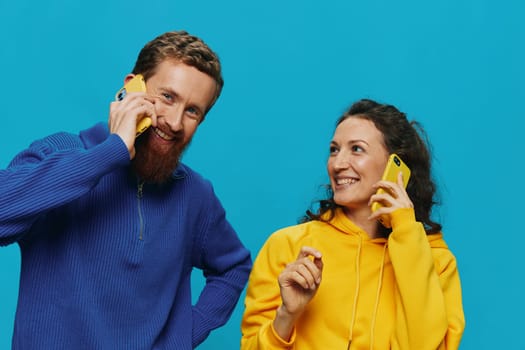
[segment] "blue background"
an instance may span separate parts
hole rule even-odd
[[[525,31],[523,2],[478,0],[405,1],[231,1],[64,1],[0,1],[0,105],[1,111],[0,166],[5,168],[12,157],[35,139],[59,130],[76,131],[107,118],[109,103],[134,63],[137,53],[146,42],[167,30],[184,29],[203,38],[222,58],[226,83],[222,96],[200,128],[184,161],[212,180],[231,221],[254,256],[268,235],[278,228],[294,224],[320,192],[318,187],[326,182],[325,162],[334,122],[347,106],[363,96],[391,103],[423,123],[431,139],[435,158],[435,173],[444,205],[436,212],[443,225],[446,239],[459,261],[467,325],[461,349],[525,349],[522,318],[525,311],[523,296],[521,201],[524,195],[520,164],[523,160]],[[17,245],[0,249],[0,349],[9,349],[17,297],[20,260]],[[237,349],[240,337],[241,301],[228,325],[214,332],[199,349]],[[195,288],[202,286],[202,278],[194,277]]]

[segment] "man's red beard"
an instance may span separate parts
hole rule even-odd
[[[164,149],[162,151],[155,149],[149,140],[153,131],[151,128],[135,141],[135,147],[136,153],[132,163],[132,167],[141,180],[150,183],[161,184],[167,182],[171,177],[174,171],[178,165],[182,154],[186,147],[186,144],[182,144],[182,140],[174,141],[172,145],[168,150]]]

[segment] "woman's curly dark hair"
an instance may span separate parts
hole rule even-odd
[[[431,176],[431,157],[427,135],[420,124],[415,121],[408,121],[406,115],[392,105],[380,104],[370,99],[363,99],[356,102],[337,120],[336,127],[345,120],[349,118],[361,118],[373,122],[375,126],[383,135],[385,146],[389,153],[395,153],[401,157],[411,170],[411,175],[407,187],[407,192],[414,205],[416,220],[424,224],[427,234],[441,232],[441,224],[434,222],[431,218],[432,207],[436,204],[436,186]],[[331,187],[327,184],[327,199],[319,200],[319,208],[315,211],[307,210],[305,216],[299,221],[304,222],[314,220],[329,220],[333,218],[334,210],[339,207],[334,201]],[[388,235],[391,231],[381,226],[384,235]],[[328,219],[323,216],[329,211]]]

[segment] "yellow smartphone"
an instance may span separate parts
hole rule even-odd
[[[409,168],[397,154],[391,154],[387,162],[382,178],[384,180],[392,182],[397,183],[397,179],[399,172],[402,172],[403,176],[404,187],[406,188],[410,177],[411,172]],[[390,216],[388,215],[381,215],[379,220],[385,227],[389,228],[391,227]],[[373,212],[383,206],[377,202],[373,202],[371,208]],[[386,193],[384,189],[381,188],[376,191],[377,194]]]
[[[145,92],[146,90],[145,80],[141,74],[137,74],[129,81],[118,91],[116,95],[116,99],[120,101],[125,97],[128,92]],[[152,122],[150,117],[144,117],[138,122],[136,130],[136,137],[143,133],[146,129],[150,127]]]

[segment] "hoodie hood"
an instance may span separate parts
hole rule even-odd
[[[381,242],[386,243],[388,238],[381,238],[369,239],[368,233],[349,219],[341,208],[336,208],[333,218],[329,221],[330,212],[325,213],[322,218],[328,221],[325,222],[345,234],[355,235],[359,236],[364,240],[369,240],[375,242]],[[440,232],[435,234],[427,234],[427,238],[431,247],[434,248],[449,248],[443,238],[443,234]],[[415,216],[413,208],[408,208],[404,209],[399,209],[394,212],[396,216],[406,216],[406,222],[412,218],[413,222],[407,222],[407,224],[416,224],[421,225],[421,223],[415,221]]]

